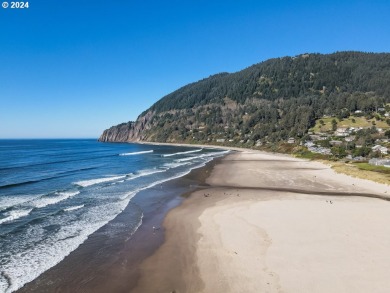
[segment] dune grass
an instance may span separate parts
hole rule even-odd
[[[390,185],[390,169],[382,166],[374,166],[367,163],[350,163],[340,162],[324,161],[322,162],[329,165],[338,173],[342,173],[353,177],[370,180],[376,182],[384,184]]]
[[[381,166],[377,166],[366,163],[357,163],[353,164],[356,165],[360,170],[371,171],[387,174],[389,174],[390,176],[390,168],[388,167]]]

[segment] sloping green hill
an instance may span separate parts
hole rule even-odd
[[[369,114],[390,101],[390,54],[384,53],[339,52],[330,55],[314,54],[305,54],[294,57],[286,57],[273,59],[254,65],[235,73],[221,73],[185,86],[162,98],[139,116],[136,122],[127,127],[112,127],[104,132],[100,138],[101,141],[144,141],[204,143],[216,141],[226,144],[253,144],[257,141],[274,142],[285,140],[289,137],[301,138],[315,125],[315,120],[327,115],[346,117],[357,109]]]

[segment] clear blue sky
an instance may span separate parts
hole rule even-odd
[[[77,137],[98,137],[104,129],[116,124],[134,119],[161,97],[186,84],[219,72],[234,72],[269,58],[311,52],[328,53],[345,50],[377,52],[390,52],[390,1],[331,1],[300,0],[292,1],[198,0],[188,1],[108,0],[102,1],[74,0],[30,0],[28,10],[0,9],[0,138]]]

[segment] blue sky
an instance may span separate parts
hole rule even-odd
[[[0,9],[0,138],[21,138],[98,137],[105,128],[123,122],[136,119],[139,114],[165,95],[186,84],[219,72],[234,72],[269,58],[295,55],[307,52],[328,53],[345,50],[376,52],[389,52],[390,40],[390,1],[304,1],[239,1],[235,0],[213,1],[209,0],[179,1],[118,0],[104,1],[75,1],[31,0],[28,9]]]

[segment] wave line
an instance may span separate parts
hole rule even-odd
[[[19,210],[11,211],[8,213],[8,217],[1,219],[0,220],[0,224],[1,224],[15,220],[28,215],[33,209],[28,209],[24,210]]]
[[[146,151],[141,151],[137,152],[123,153],[119,154],[119,156],[125,156],[136,155],[149,153],[153,153],[155,151],[153,150],[150,150]]]
[[[167,157],[174,156],[178,155],[185,154],[193,153],[202,151],[204,149],[195,149],[197,150],[192,150],[183,152],[179,152],[170,154],[165,154],[161,156],[163,157]]]

